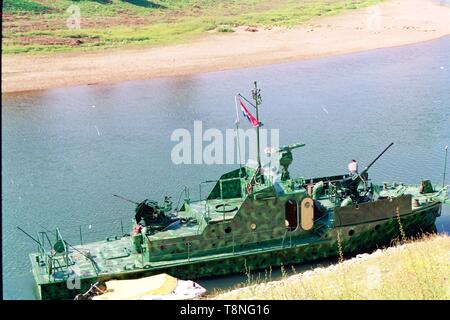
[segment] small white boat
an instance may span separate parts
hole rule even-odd
[[[129,280],[111,280],[106,282],[106,290],[104,290],[102,294],[93,296],[92,300],[184,300],[197,298],[206,292],[206,289],[201,286],[196,282],[188,280],[181,280],[164,273],[144,278]]]

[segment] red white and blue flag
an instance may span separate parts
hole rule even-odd
[[[244,116],[253,126],[254,127],[261,127],[263,124],[254,117],[249,111],[240,98],[239,97],[239,101],[241,109],[241,110]],[[236,122],[239,122],[239,118],[237,116]]]

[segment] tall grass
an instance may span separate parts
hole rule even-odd
[[[278,281],[253,284],[247,287],[218,294],[212,298],[220,299],[346,299],[450,299],[450,281],[449,277],[450,263],[450,237],[446,235],[426,235],[418,239],[412,239],[398,242],[395,246],[351,259],[330,267],[317,269],[294,275]]]
[[[396,210],[396,217],[399,228],[399,230],[401,237],[402,242],[406,242],[407,238],[401,220],[399,207],[397,207]]]

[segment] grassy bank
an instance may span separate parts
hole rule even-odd
[[[232,32],[235,26],[248,26],[261,27],[280,26],[291,27],[305,22],[314,17],[334,15],[343,11],[360,8],[375,4],[383,0],[230,0],[226,1],[210,0],[82,0],[75,1],[60,0],[4,0],[3,5],[3,42],[2,53],[17,53],[54,52],[119,47],[134,45],[151,45],[168,44],[186,41],[207,31],[214,30],[218,32]],[[68,29],[67,20],[77,11],[66,12],[71,5],[76,5],[79,9],[81,29]]]
[[[359,299],[450,299],[450,237],[446,235],[424,237],[416,241],[377,251],[371,254],[365,254],[330,267],[316,269],[288,277],[286,275],[281,281],[266,282],[222,293],[211,297],[218,299]]]

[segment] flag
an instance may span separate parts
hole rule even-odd
[[[243,103],[241,99],[239,99],[240,104],[242,113],[243,113],[244,117],[245,117],[249,120],[248,121],[252,123],[253,127],[258,127],[262,126],[262,123],[257,120],[248,110]]]

